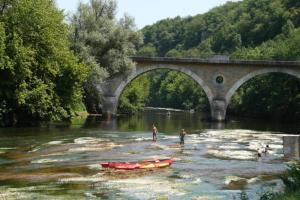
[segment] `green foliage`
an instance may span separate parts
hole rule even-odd
[[[270,40],[265,42],[261,45],[253,48],[241,48],[234,52],[232,55],[233,58],[246,59],[264,59],[287,60],[300,60],[300,48],[298,44],[300,44],[300,28],[296,29],[291,29],[283,34],[278,35],[274,40]]]
[[[129,113],[131,114],[141,110],[145,107],[145,105],[148,101],[149,100],[150,82],[149,78],[147,76],[143,75],[131,82],[123,92],[119,101],[120,101],[119,110],[123,113]]]
[[[14,123],[11,115],[9,115],[12,111],[12,110],[10,107],[9,109],[5,100],[2,100],[0,103],[0,127],[3,127],[10,124]]]
[[[201,87],[190,77],[182,73],[174,71],[170,71],[160,85],[160,88],[157,93],[157,97],[159,97],[159,101],[163,107],[169,106],[173,108],[185,109],[186,110],[192,109],[199,110],[208,110],[207,108],[208,102],[205,94]]]
[[[259,200],[274,200],[274,199],[277,195],[273,192],[269,191],[264,192],[260,197]]]
[[[300,162],[295,162],[295,163],[288,165],[288,170],[286,175],[282,176],[281,175],[281,180],[282,180],[285,186],[285,191],[288,192],[292,192],[299,191],[300,189]]]
[[[286,36],[288,37],[294,30],[295,28],[293,22],[290,20],[288,20],[286,24],[282,27],[282,33]]]
[[[149,106],[168,107],[188,110],[192,109],[204,111],[209,111],[209,104],[205,93],[199,85],[190,77],[180,72],[165,70],[160,70],[150,73],[148,76],[151,81],[150,100],[148,104]]]
[[[140,50],[139,48],[139,52],[137,52],[137,56],[142,56],[151,57],[155,57],[157,53],[156,50],[156,48],[152,45],[145,45],[147,46],[143,46]]]
[[[67,25],[63,22],[64,18],[63,14],[56,8],[53,1],[49,0],[12,0],[10,1],[1,1],[0,20],[0,89],[1,112],[0,117],[7,119],[2,125],[11,125],[15,122],[42,120],[58,120],[64,118],[69,118],[76,105],[82,100],[82,84],[86,79],[88,72],[84,66],[78,62],[77,58],[71,53],[69,49]]]
[[[135,49],[142,43],[142,38],[141,33],[137,32],[132,18],[126,15],[121,20],[117,21],[115,16],[116,12],[116,0],[90,0],[89,4],[80,3],[77,12],[71,17],[71,30],[70,39],[72,43],[72,48],[84,63],[89,66],[91,73],[85,88],[87,99],[86,97],[86,102],[89,112],[99,112],[99,107],[98,106],[101,102],[101,97],[98,95],[96,85],[102,82],[105,78],[113,76],[118,73],[127,73],[134,65],[133,61],[128,57],[136,53]]]
[[[245,83],[237,92],[232,98],[232,101],[228,109],[229,114],[233,114],[238,115],[256,117],[268,117],[274,119],[299,119],[300,115],[300,81],[288,75],[276,73],[273,73],[269,75],[262,75],[252,79]]]
[[[300,198],[300,190],[292,192],[287,192],[283,194],[279,195],[275,198],[273,199],[276,200],[299,200]]]
[[[181,37],[181,33],[183,32],[184,26],[184,21],[179,17],[175,17],[177,18],[163,20],[157,23],[153,26],[146,26],[142,31],[144,35],[144,41],[145,45],[155,47],[156,53],[159,56],[163,56],[170,50],[176,47],[176,45],[180,43],[182,38]]]
[[[298,28],[300,24],[300,9],[299,2],[295,0],[275,0],[271,1],[265,0],[246,0],[238,2],[229,2],[222,6],[215,8],[204,14],[192,17],[168,19],[162,20],[151,26],[146,26],[142,31],[145,37],[144,42],[146,46],[153,46],[158,56],[193,57],[195,56],[200,57],[207,52],[220,54],[221,53],[231,54],[240,48],[254,48],[269,40],[274,39],[279,33],[289,34],[294,28]],[[144,51],[143,46],[140,51]]]

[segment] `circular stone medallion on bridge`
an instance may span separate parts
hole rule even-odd
[[[216,81],[218,84],[222,84],[224,82],[224,78],[222,76],[218,76],[216,77]]]
[[[217,74],[219,75],[214,76],[214,82],[219,85],[223,85],[225,80],[223,75]]]

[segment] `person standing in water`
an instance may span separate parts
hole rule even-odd
[[[187,133],[186,133],[185,129],[182,129],[180,133],[180,144],[183,145],[184,143],[184,138]]]
[[[153,123],[152,129],[153,139],[154,143],[157,139],[157,135],[158,131],[155,125]]]
[[[262,155],[263,152],[261,148],[257,148],[257,157],[259,160],[262,156]]]
[[[263,150],[263,153],[266,155],[270,149],[269,145],[266,145]]]

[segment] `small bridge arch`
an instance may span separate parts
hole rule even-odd
[[[300,72],[292,69],[279,67],[275,67],[277,68],[270,68],[260,69],[252,72],[242,77],[237,81],[235,83],[226,94],[226,98],[227,106],[230,104],[232,97],[237,91],[240,87],[248,81],[258,76],[267,74],[272,73],[280,73],[289,75],[299,79],[300,81]]]

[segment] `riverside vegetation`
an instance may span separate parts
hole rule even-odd
[[[68,27],[64,22],[64,14],[56,8],[53,1],[45,0],[1,0],[0,3],[0,126],[11,126],[18,122],[26,122],[58,120],[69,118],[80,104],[83,96],[83,90],[81,86],[85,81],[90,70],[69,50],[68,31]]]
[[[53,0],[0,0],[0,15],[0,120],[1,126],[10,126],[25,122],[48,121],[70,119],[77,111],[86,109],[90,113],[101,113],[101,96],[97,93],[96,84],[119,73],[127,73],[134,65],[129,56],[134,55],[147,56],[206,57],[216,54],[226,54],[235,59],[268,59],[299,60],[300,52],[300,3],[296,0],[246,0],[238,2],[229,2],[206,13],[192,17],[168,19],[160,21],[139,31],[135,27],[133,19],[126,15],[118,21],[116,17],[116,1],[91,0],[88,4],[80,3],[76,12],[67,18],[56,6]],[[186,75],[173,71],[162,70],[143,75],[131,83],[122,94],[119,112],[134,113],[146,106],[155,106],[208,111],[209,107],[206,97],[202,89]],[[268,117],[278,119],[300,119],[300,81],[293,77],[274,73],[252,79],[241,87],[234,97],[229,107],[229,114],[256,117]]]
[[[121,73],[127,73],[134,65],[129,56],[135,55],[148,56],[197,57],[207,57],[217,54],[226,54],[236,59],[300,60],[300,0],[246,0],[238,2],[229,2],[206,13],[192,17],[166,19],[137,31],[132,18],[126,15],[118,21],[116,17],[116,0],[90,0],[89,4],[80,3],[76,12],[68,18],[56,6],[53,0],[0,0],[0,126],[12,126],[25,123],[71,119],[76,111],[87,109],[90,113],[101,112],[101,97],[97,94],[95,86],[106,78]],[[207,111],[209,107],[204,92],[187,75],[167,70],[161,70],[156,73],[152,72],[137,78],[124,92],[120,101],[120,111],[133,113],[141,109],[146,105],[166,107],[168,105],[175,108],[192,109]],[[269,117],[292,120],[300,118],[300,81],[295,78],[276,73],[255,78],[242,86],[233,98],[228,113],[241,116]],[[298,186],[292,191],[286,191],[299,196]],[[289,189],[293,185],[286,182]]]
[[[35,122],[64,120],[72,118],[77,110],[85,110],[85,104],[89,112],[96,112],[101,98],[97,95],[95,85],[107,77],[119,73],[125,73],[134,65],[128,56],[135,53],[136,46],[142,42],[142,35],[134,27],[133,19],[127,16],[119,20],[115,19],[116,5],[115,1],[92,0],[86,4],[80,3],[77,12],[69,20],[68,24],[64,15],[56,6],[54,0],[0,0],[0,126],[12,126],[18,124],[31,124]]]

